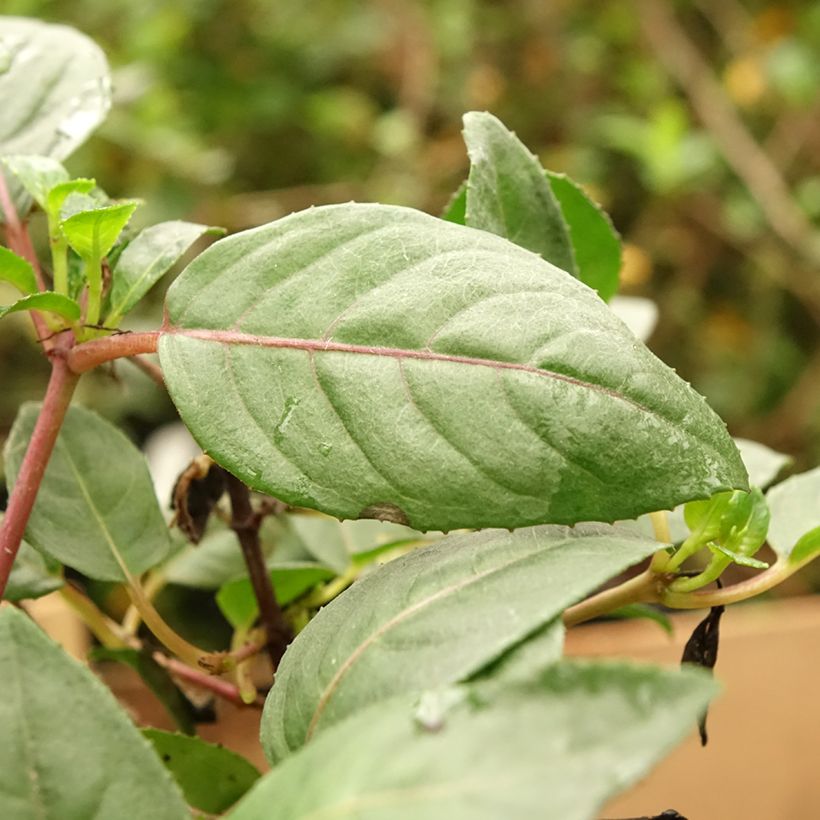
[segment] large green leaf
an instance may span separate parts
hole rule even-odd
[[[770,513],[770,520],[768,532],[768,542],[780,558],[796,562],[810,557],[820,551],[820,467],[815,469],[793,476],[774,486],[766,495]]]
[[[0,722],[0,799],[3,817],[25,820],[99,818],[128,818],[132,820],[181,820],[190,816],[181,795],[163,766],[108,690],[89,671],[52,642],[22,613],[11,607],[1,607],[0,612]]]
[[[542,256],[545,260],[574,275],[578,272],[568,227],[552,188],[538,159],[494,116],[486,112],[470,112],[464,115],[464,137],[471,165],[467,184],[465,224],[503,237]],[[453,220],[452,207],[448,218]]]
[[[44,476],[26,532],[26,539],[37,549],[96,579],[121,581],[126,579],[126,572],[137,575],[159,562],[171,548],[168,532],[155,496],[150,476],[143,456],[118,429],[94,413],[73,405],[69,410]],[[40,408],[39,404],[28,403],[21,407],[6,444],[5,455],[7,481],[10,489],[14,484]]]
[[[286,651],[266,704],[262,730],[263,743],[270,760],[280,759],[299,747],[314,733],[378,699],[453,683],[473,674],[559,615],[566,608],[609,578],[653,552],[658,543],[602,525],[584,525],[577,528],[541,527],[511,532],[495,530],[453,536],[392,561],[359,582],[320,611]]]
[[[717,688],[700,670],[668,670],[611,663],[555,664],[530,681],[501,687],[488,683],[427,695],[415,709],[402,698],[379,703],[334,727],[261,779],[230,815],[233,820],[348,818],[379,820],[592,820],[606,799],[637,780],[692,728]]]
[[[197,809],[213,814],[219,814],[230,808],[259,778],[259,771],[243,757],[219,745],[214,745],[193,737],[152,729],[144,729],[143,734],[153,745],[157,753],[182,790],[189,805]]]
[[[207,452],[248,485],[295,505],[317,508],[340,518],[379,517],[425,530],[623,519],[732,487],[746,487],[745,469],[724,425],[695,392],[639,343],[593,292],[566,273],[501,238],[398,207],[350,204],[312,209],[215,243],[192,263],[170,288],[166,303],[169,326],[160,336],[159,353],[169,391],[190,431]]]
[[[205,225],[180,221],[171,221],[158,224],[145,229],[132,240],[118,259],[112,273],[112,286],[110,298],[110,311],[105,322],[106,326],[116,326],[122,317],[137,304],[150,289],[190,247],[196,240],[206,233],[215,230]]]
[[[0,22],[0,97],[3,101],[3,115],[0,119],[0,156],[12,154],[40,154],[60,160],[72,153],[105,117],[110,103],[110,78],[105,56],[96,44],[72,28],[23,18],[1,17]],[[16,204],[21,213],[29,207],[30,199],[20,184],[12,180],[11,191]],[[0,220],[5,216],[0,208]]]

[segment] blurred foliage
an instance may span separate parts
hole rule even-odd
[[[111,195],[144,197],[141,223],[180,217],[240,230],[312,204],[358,199],[400,203],[437,213],[465,174],[467,161],[460,135],[460,114],[469,109],[490,109],[537,151],[546,167],[572,175],[602,202],[626,240],[623,292],[650,296],[660,305],[661,323],[649,345],[709,399],[734,432],[798,455],[799,467],[820,461],[819,254],[773,229],[770,210],[733,169],[734,159],[693,102],[699,91],[696,79],[682,89],[662,58],[673,49],[664,28],[650,25],[641,0],[609,4],[532,0],[313,0],[189,0],[128,3],[109,0],[7,0],[3,12],[72,24],[102,44],[115,71],[115,109],[96,137],[69,162],[71,171],[96,178]],[[721,104],[760,143],[801,220],[820,219],[820,5],[810,0],[782,3],[753,0],[655,0],[707,62]],[[174,410],[142,376],[122,363],[118,382],[100,373],[86,387],[108,415],[123,419],[137,438]],[[19,344],[26,324],[8,321],[0,336],[0,437],[9,427],[16,403],[39,394],[45,369],[33,347]]]

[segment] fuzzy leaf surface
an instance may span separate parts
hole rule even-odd
[[[538,527],[511,532],[494,530],[449,537],[389,562],[325,606],[300,634],[286,652],[266,704],[262,727],[262,742],[271,761],[280,759],[301,746],[311,735],[376,700],[453,683],[474,674],[559,615],[565,609],[606,580],[652,553],[658,546],[654,540],[637,537],[604,525],[583,525],[576,528]]]
[[[10,283],[25,295],[31,294],[37,291],[37,284],[33,268],[29,262],[5,247],[0,246],[0,280]]]
[[[691,730],[718,687],[699,670],[676,670],[602,662],[555,664],[528,681],[495,688],[493,681],[430,694],[415,705],[401,698],[379,703],[335,726],[262,778],[229,816],[233,820],[266,820],[273,816],[297,820],[323,818],[369,820],[533,820],[593,820],[606,799],[634,782]]]
[[[81,309],[79,304],[68,296],[50,291],[32,293],[23,297],[11,305],[0,306],[0,319],[11,313],[35,310],[54,314],[70,322],[77,322],[81,315]]]
[[[60,160],[71,154],[88,136],[105,117],[110,105],[110,80],[108,66],[103,52],[93,41],[72,28],[19,17],[1,17],[0,23],[0,94],[3,104],[3,115],[0,124],[0,155],[37,154]],[[13,200],[21,215],[28,210],[31,200],[22,185],[15,180],[9,180]],[[0,220],[5,218],[0,208]]]
[[[59,564],[45,557],[26,542],[22,541],[14,561],[4,594],[3,599],[13,602],[40,597],[60,588],[64,582]],[[4,514],[0,514],[1,525]]]
[[[95,579],[117,581],[125,580],[127,572],[138,575],[162,560],[171,548],[168,532],[158,505],[144,457],[118,429],[95,413],[73,405],[68,412],[44,476],[26,532],[26,538],[35,548]],[[6,444],[5,459],[9,488],[13,487],[40,408],[40,404],[28,403],[21,407]]]
[[[16,820],[42,820],[46,818],[106,818],[127,817],[131,820],[183,820],[190,816],[182,796],[146,740],[142,737],[108,689],[86,669],[45,636],[28,617],[11,606],[0,608],[0,719],[0,801],[4,816]]]
[[[591,290],[566,273],[504,239],[399,207],[349,204],[312,209],[217,242],[191,263],[169,290],[166,305],[170,326],[160,335],[159,354],[169,391],[185,422],[205,452],[249,485],[294,505],[318,509],[340,518],[380,518],[423,530],[625,519],[746,483],[745,469],[723,423],[694,391],[639,343]]]
[[[809,471],[792,476],[770,489],[766,496],[769,508],[770,518],[768,533],[768,542],[779,557],[794,562],[800,561],[820,551],[820,467]]]

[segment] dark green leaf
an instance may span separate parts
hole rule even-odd
[[[149,728],[143,730],[143,734],[153,745],[157,754],[163,762],[182,790],[189,805],[197,809],[214,814],[225,812],[252,787],[260,775],[258,770],[243,757],[221,746],[208,743],[200,739]]]
[[[105,117],[110,103],[110,83],[108,67],[102,51],[88,38],[71,28],[18,17],[3,17],[0,23],[0,61],[5,69],[0,74],[0,97],[3,101],[3,115],[0,124],[0,155],[34,154],[64,159],[79,146]],[[22,215],[27,209],[31,201],[17,182],[11,186],[14,202]]]
[[[123,316],[135,306],[150,289],[182,256],[196,240],[205,234],[220,230],[203,225],[181,221],[169,221],[145,229],[130,242],[118,259],[112,274],[112,286],[110,300],[110,311],[104,325],[115,327]]]
[[[33,268],[29,262],[5,247],[0,246],[0,281],[9,282],[25,295],[31,294],[37,291],[37,284]]]
[[[61,221],[61,229],[68,243],[78,255],[87,260],[100,260],[110,251],[123,229],[138,206],[139,202],[131,201],[78,212]]]
[[[25,820],[126,817],[130,820],[183,820],[189,816],[182,796],[148,744],[107,689],[88,670],[52,642],[24,614],[12,607],[1,607],[0,612],[0,732],[0,801],[3,817]]]
[[[270,760],[280,759],[303,744],[315,732],[378,699],[453,683],[477,672],[543,626],[604,581],[653,552],[657,543],[601,525],[574,528],[542,527],[509,532],[496,530],[453,536],[398,558],[361,580],[321,610],[290,646],[282,661],[263,718],[263,743]]]
[[[146,685],[166,709],[180,730],[188,734],[195,734],[195,720],[196,712],[190,701],[185,697],[176,685],[168,671],[154,660],[149,649],[114,648],[96,647],[89,654],[90,659],[96,661],[110,661],[123,664],[135,670]]]
[[[544,170],[535,156],[494,116],[485,112],[470,112],[464,115],[464,137],[471,163],[467,186],[465,224],[503,237],[542,256],[545,260],[575,276],[577,270],[568,228]]]
[[[621,245],[619,237],[606,213],[573,181],[565,175],[547,172],[551,189],[559,204],[562,216],[568,227],[579,279],[593,289],[607,302],[617,291],[621,264]]]
[[[683,737],[716,692],[716,685],[698,670],[679,671],[614,663],[557,663],[529,682],[494,688],[492,682],[426,695],[415,707],[402,698],[381,702],[335,726],[262,778],[230,815],[231,820],[268,820],[273,816],[296,820],[318,818],[384,820],[585,820],[596,816],[604,801],[640,778]]]
[[[121,581],[129,574],[138,575],[162,560],[171,548],[168,532],[154,494],[153,485],[143,456],[118,429],[94,413],[73,405],[69,410],[44,476],[26,532],[27,540],[39,550],[95,579]],[[39,404],[28,403],[21,407],[6,444],[5,461],[9,488],[13,487],[40,408]]]
[[[34,310],[52,313],[70,322],[77,322],[81,315],[81,308],[76,301],[64,295],[49,291],[29,294],[11,305],[5,306],[0,306],[0,319],[9,313]]]
[[[697,394],[634,339],[594,293],[573,278],[500,238],[397,207],[352,204],[316,208],[217,242],[197,258],[170,287],[166,303],[170,326],[158,341],[161,362],[171,396],[201,447],[246,484],[291,504],[316,508],[340,518],[378,518],[425,530],[627,518],[746,483],[744,467],[724,425]]]
[[[787,559],[792,562],[803,561],[820,551],[820,467],[791,477],[770,489],[766,496],[771,516],[768,533],[768,542],[780,558]]]

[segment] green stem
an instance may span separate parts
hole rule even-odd
[[[665,577],[657,575],[650,570],[646,571],[622,584],[599,593],[567,609],[563,616],[565,626],[569,627],[599,617],[628,604],[637,603],[650,603],[660,601],[666,581]]]
[[[130,645],[127,639],[120,634],[121,630],[119,625],[105,615],[92,601],[68,581],[60,590],[60,594],[73,611],[79,616],[86,626],[104,647],[113,649],[124,648]]]
[[[59,236],[50,236],[53,276],[53,289],[57,292],[66,295],[69,293],[68,281],[68,258],[67,253],[68,247],[66,241]]]
[[[714,556],[704,571],[692,577],[683,577],[675,579],[667,588],[669,592],[692,592],[701,588],[715,581],[725,570],[732,563],[732,559],[727,556],[721,554]]]
[[[86,268],[86,274],[88,285],[88,298],[86,312],[85,323],[89,325],[96,325],[99,323],[101,307],[102,283],[102,272],[101,259],[88,258],[84,260]]]

